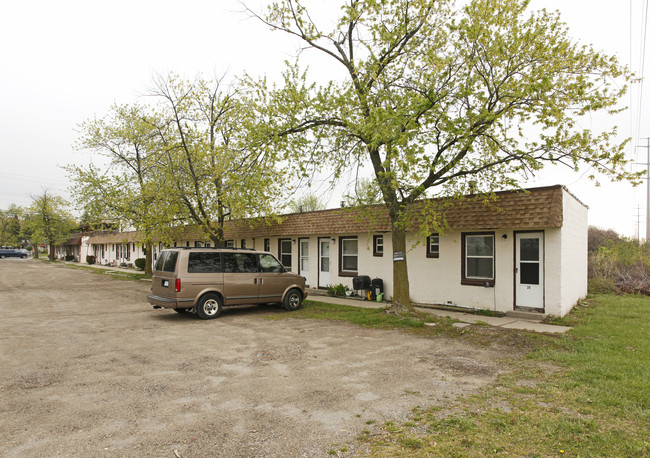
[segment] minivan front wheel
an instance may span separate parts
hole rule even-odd
[[[222,301],[220,297],[216,294],[209,293],[202,296],[196,306],[196,313],[200,318],[205,320],[209,319],[213,319],[217,317],[221,314],[222,308]]]
[[[297,310],[301,307],[303,298],[302,293],[297,289],[291,289],[286,295],[283,301],[283,308],[289,311],[293,311]]]

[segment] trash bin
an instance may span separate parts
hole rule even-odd
[[[353,289],[358,291],[361,290],[369,290],[371,285],[371,281],[369,276],[356,276],[354,277],[353,278]]]
[[[379,294],[382,294],[382,299],[383,297],[384,288],[383,285],[383,280],[379,278],[376,278],[371,280],[371,300],[376,301]]]

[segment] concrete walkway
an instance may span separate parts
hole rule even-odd
[[[541,322],[542,316],[537,319],[505,316],[503,317],[494,317],[437,308],[433,306],[416,306],[416,310],[426,313],[441,317],[448,317],[458,321],[455,325],[459,327],[467,326],[472,323],[482,322],[491,326],[512,329],[523,330],[541,333],[564,333],[570,330],[571,327],[546,324]],[[308,299],[321,302],[367,308],[382,308],[387,307],[388,303],[367,301],[362,300],[324,295],[320,290],[309,289],[309,294]]]

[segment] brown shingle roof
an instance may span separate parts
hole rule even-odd
[[[550,187],[533,188],[523,191],[504,191],[495,193],[495,201],[470,196],[453,200],[437,199],[418,202],[412,210],[411,226],[416,227],[420,218],[418,214],[423,210],[440,212],[444,217],[449,228],[455,230],[479,230],[509,228],[524,229],[561,227],[563,222],[563,192],[568,192],[563,186],[558,185]],[[359,233],[368,232],[387,232],[391,230],[390,220],[386,208],[381,204],[362,210],[352,208],[334,209],[284,215],[278,219],[266,218],[226,221],[224,229],[224,239],[232,239],[261,237],[310,236]],[[95,236],[91,238],[91,243],[124,243],[137,241],[137,232]],[[199,234],[194,227],[188,227],[178,236],[178,240],[209,240],[206,236]]]
[[[448,201],[443,199],[436,199],[417,203],[410,213],[415,215],[410,220],[412,226],[416,227],[419,219],[418,213],[424,208],[441,212],[445,219],[449,228],[459,230],[478,229],[562,227],[563,218],[562,192],[565,188],[559,186],[535,188],[525,191],[505,191],[495,193],[496,200],[492,201],[470,197]],[[280,223],[266,220],[246,220],[228,221],[225,226],[225,239],[242,238],[304,235],[325,235],[391,231],[390,222],[386,208],[381,204],[362,211],[355,209],[338,209],[283,215]]]
[[[89,243],[94,244],[98,244],[115,243],[119,244],[126,243],[138,243],[138,231],[127,231],[129,232],[109,233],[99,234],[93,235],[89,237]]]
[[[70,234],[68,238],[65,242],[59,244],[59,245],[64,246],[74,246],[81,245],[81,240],[82,234],[80,233],[76,233],[74,234]]]

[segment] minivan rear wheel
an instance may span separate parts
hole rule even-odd
[[[220,297],[217,294],[209,293],[202,296],[196,306],[196,313],[200,318],[205,320],[209,319],[213,319],[219,316],[222,310],[222,302]]]
[[[293,311],[297,310],[301,307],[302,303],[302,298],[303,300],[302,294],[299,290],[294,288],[289,291],[284,298],[283,303],[283,308],[289,311]]]

